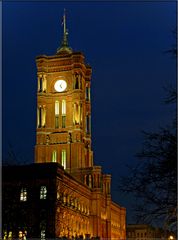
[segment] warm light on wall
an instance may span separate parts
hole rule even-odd
[[[169,240],[173,240],[174,238],[171,234],[169,237]]]

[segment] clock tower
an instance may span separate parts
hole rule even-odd
[[[8,174],[4,174],[4,191],[9,193],[3,195],[5,204],[4,216],[7,221],[4,226],[4,234],[3,239],[10,238],[6,236],[25,236],[28,234],[28,238],[35,239],[54,239],[58,238],[63,239],[111,239],[125,240],[126,231],[125,226],[126,210],[122,207],[112,201],[111,194],[111,175],[103,173],[101,166],[97,166],[93,164],[93,153],[91,147],[91,105],[90,100],[91,68],[85,61],[84,55],[80,52],[74,52],[69,46],[67,37],[66,22],[66,17],[64,13],[63,20],[63,24],[64,30],[62,42],[55,55],[51,56],[41,55],[36,58],[38,87],[37,88],[37,123],[36,130],[35,163],[28,166],[8,166],[6,170]],[[9,218],[6,213],[14,211],[18,206],[21,222],[18,221],[16,214],[11,214],[16,217],[9,220]]]
[[[36,58],[38,86],[37,93],[37,126],[36,135],[35,158],[35,163],[56,162],[61,164],[66,171],[76,176],[81,174],[82,169],[88,169],[93,167],[93,154],[91,148],[91,111],[90,96],[91,68],[85,61],[84,55],[80,52],[75,52],[69,47],[67,37],[68,33],[66,27],[66,17],[64,13],[63,20],[63,24],[64,30],[62,42],[55,55],[51,56],[41,55]]]

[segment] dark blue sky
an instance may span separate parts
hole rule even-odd
[[[172,110],[163,104],[165,93],[163,87],[176,82],[176,64],[171,55],[163,53],[175,43],[172,32],[176,27],[176,2],[43,2],[17,2],[3,2],[3,33],[2,37],[3,45],[3,160],[7,157],[9,142],[13,147],[14,151],[22,163],[33,163],[34,155],[36,120],[36,93],[37,85],[35,57],[42,54],[54,55],[60,43],[62,35],[61,21],[64,7],[67,12],[67,23],[69,31],[69,42],[73,50],[81,51],[85,54],[86,62],[90,64],[93,70],[92,79],[92,139],[95,164],[103,166],[104,172],[112,174],[112,185],[113,199],[126,207],[128,212],[130,213],[130,198],[122,195],[116,190],[119,176],[128,174],[126,164],[135,164],[134,154],[140,150],[142,145],[142,137],[141,130],[153,131],[169,123],[172,116]],[[128,214],[130,220],[132,215]]]

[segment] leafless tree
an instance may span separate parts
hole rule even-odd
[[[147,132],[143,131],[144,139],[142,150],[135,156],[139,159],[136,167],[129,167],[129,173],[127,177],[122,177],[119,186],[120,190],[126,193],[131,193],[137,200],[134,206],[136,217],[138,222],[143,223],[157,222],[162,223],[163,228],[169,230],[176,230],[177,208],[177,137],[176,133],[177,123],[176,115],[175,113],[172,123],[168,126],[161,128],[156,132]],[[165,104],[172,104],[176,105],[177,95],[176,89],[173,87],[166,88],[167,95],[165,99]],[[175,47],[169,51],[175,56],[177,56],[177,48]]]

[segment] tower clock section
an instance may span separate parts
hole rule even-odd
[[[38,82],[37,95],[37,128],[36,135],[35,158],[35,162],[58,162],[70,173],[77,171],[81,168],[93,167],[93,160],[91,148],[91,114],[90,93],[91,71],[91,67],[84,63],[84,57],[82,53],[64,53],[58,53],[53,56],[40,56],[36,58],[37,70],[37,78]]]

